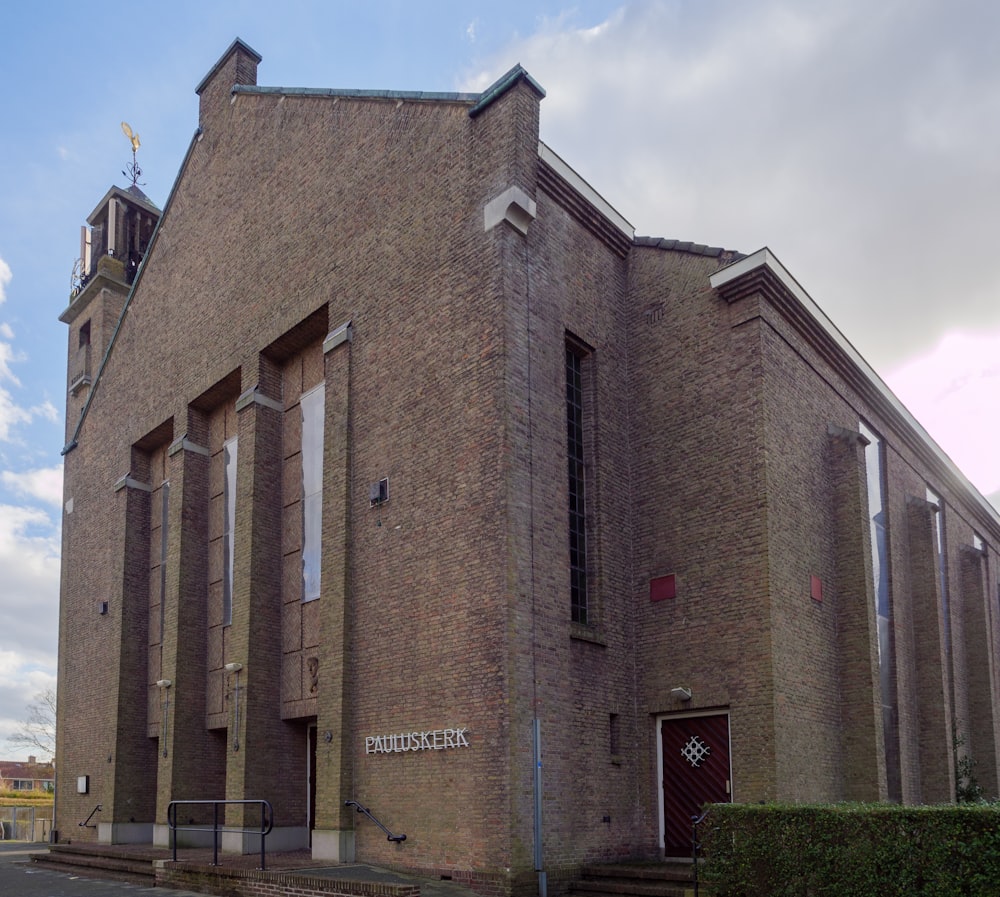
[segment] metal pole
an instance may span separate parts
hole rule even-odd
[[[168,825],[171,834],[172,850],[172,858],[175,863],[177,860],[177,844],[176,821],[176,806],[172,801],[168,806]]]
[[[240,686],[240,674],[241,670],[235,670],[236,679],[235,686],[235,703],[234,724],[233,747],[234,752],[239,751],[239,738],[240,716],[239,708]]]
[[[707,810],[700,815],[692,815],[692,857],[693,871],[694,897],[699,897],[699,858],[701,846],[699,839],[699,825],[704,821],[707,816],[709,811]]]
[[[260,806],[261,816],[260,830],[261,846],[261,870],[265,871],[265,820],[266,808],[264,802],[262,801]]]
[[[542,768],[540,720],[536,717],[533,721],[534,798],[534,863],[535,869],[538,874],[538,891],[539,897],[547,897],[547,887],[546,874],[543,868],[542,813]]]
[[[692,857],[694,884],[694,897],[699,897],[699,885],[698,854],[699,847],[698,838],[698,831],[699,817],[695,815],[692,818]]]
[[[167,744],[168,738],[169,714],[169,708],[170,704],[169,697],[169,687],[163,689],[165,694],[163,708],[163,714],[162,731],[161,735],[163,742],[162,756],[167,758],[168,752]]]
[[[218,866],[218,861],[219,822],[218,819],[219,804],[216,800],[213,804],[213,866]]]

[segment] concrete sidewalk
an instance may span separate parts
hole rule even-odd
[[[447,880],[417,876],[406,873],[361,863],[325,865],[312,858],[310,850],[265,853],[266,873],[279,873],[337,880],[394,885],[419,886],[421,897],[477,897],[472,890],[459,883]],[[108,845],[84,843],[53,845],[52,853],[69,854],[80,854],[87,857],[100,857],[148,863],[151,869],[154,864],[173,861],[172,849],[148,845]],[[260,853],[246,854],[218,853],[218,866],[212,867],[213,853],[212,848],[177,848],[177,864],[186,864],[212,868],[223,875],[229,870],[257,870],[260,866]],[[33,854],[49,854],[48,845],[23,842],[18,852],[22,861],[28,861]],[[92,876],[101,874],[100,869],[92,868],[86,873]]]

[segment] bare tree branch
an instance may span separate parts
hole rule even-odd
[[[35,749],[41,754],[40,759],[51,759],[55,756],[56,706],[56,691],[50,688],[34,696],[34,700],[26,708],[26,717],[19,731],[8,738],[8,743],[14,746]]]

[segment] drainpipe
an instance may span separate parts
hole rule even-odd
[[[534,864],[538,877],[538,897],[547,897],[547,886],[546,873],[543,868],[542,815],[542,770],[540,720],[536,717],[533,721],[534,794]]]

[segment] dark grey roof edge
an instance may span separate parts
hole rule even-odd
[[[420,101],[440,101],[470,103],[477,101],[481,95],[474,93],[412,91],[323,88],[298,88],[246,85],[233,85],[232,94],[337,97],[368,99],[398,99]]]
[[[544,98],[546,92],[519,63],[481,93],[329,88],[265,86],[236,84],[232,88],[232,94],[358,98],[356,99],[388,99],[433,102],[451,102],[472,104],[468,115],[474,118],[501,96],[522,81],[530,85],[540,98]],[[237,39],[203,80],[195,92],[199,92],[237,44],[256,56],[256,52]]]
[[[200,95],[207,84],[220,68],[233,51],[239,48],[254,58],[255,62],[259,64],[264,58],[245,42],[241,38],[237,37],[221,56],[195,88],[195,93]]]
[[[135,184],[123,189],[113,184],[85,220],[92,225],[94,219],[106,205],[111,196],[117,194],[127,198],[131,201],[140,205],[153,212],[157,215],[161,215],[161,211]]]
[[[647,236],[637,236],[632,239],[635,246],[677,251],[714,258],[727,257],[727,262],[736,261],[745,257],[743,253],[723,248],[694,243],[690,241],[685,241]]]
[[[469,111],[469,116],[473,118],[477,116],[493,102],[523,80],[543,99],[546,95],[545,91],[531,75],[518,63],[480,94],[476,103]]]

